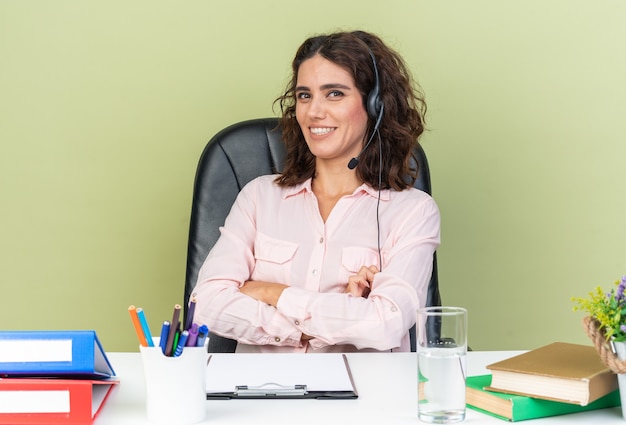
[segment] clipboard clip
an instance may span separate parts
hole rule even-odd
[[[287,386],[275,383],[266,383],[261,385],[255,386],[240,385],[235,387],[235,394],[238,396],[258,397],[275,396],[304,396],[307,392],[307,385],[299,385]]]

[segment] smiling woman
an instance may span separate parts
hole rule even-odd
[[[311,154],[316,157],[316,168],[324,167],[327,162],[333,163],[339,162],[338,170],[345,170],[341,165],[348,164],[350,158],[357,156],[363,146],[368,120],[367,112],[363,106],[363,97],[357,88],[351,75],[346,70],[321,56],[317,55],[301,64],[298,72],[296,92],[296,118]],[[345,172],[353,177],[353,185],[358,183],[356,175]]]
[[[258,177],[242,189],[221,231],[221,236],[202,265],[195,290],[197,297],[195,321],[207,323],[213,333],[238,341],[237,352],[289,352],[410,351],[409,330],[415,323],[415,309],[425,305],[434,252],[439,245],[440,213],[432,197],[412,187],[417,173],[408,164],[423,127],[424,102],[413,85],[402,59],[375,35],[357,31],[313,37],[305,41],[296,54],[291,79],[284,94],[278,98],[283,115],[280,121],[287,150],[284,172],[280,175]]]
[[[283,113],[281,123],[284,139],[289,152],[292,148],[295,152],[287,158],[286,168],[279,182],[288,185],[299,183],[313,176],[316,170],[312,152],[302,144],[306,131],[302,127],[298,112],[303,101],[311,102],[313,89],[302,78],[311,78],[311,72],[324,72],[331,81],[318,82],[318,89],[326,92],[329,102],[337,97],[341,101],[344,96],[359,97],[363,110],[369,117],[362,144],[366,135],[371,138],[375,134],[381,137],[371,139],[380,141],[379,149],[365,149],[358,155],[361,166],[356,168],[356,173],[360,180],[369,183],[373,188],[379,185],[379,171],[382,172],[381,185],[383,189],[391,188],[401,190],[410,187],[415,177],[415,170],[408,169],[405,159],[424,130],[424,116],[427,108],[420,89],[413,80],[402,58],[375,35],[360,31],[346,33],[342,32],[308,38],[299,48],[292,64],[292,78],[283,95],[277,99]],[[357,91],[348,95],[347,90]],[[383,166],[378,165],[382,158]],[[314,75],[318,80],[321,75]]]

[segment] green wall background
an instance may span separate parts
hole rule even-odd
[[[442,212],[442,245],[439,251],[440,282],[444,304],[466,306],[470,312],[470,345],[476,350],[533,348],[556,340],[586,343],[579,313],[572,312],[571,296],[584,296],[598,284],[607,288],[626,272],[626,212],[623,121],[626,114],[626,3],[622,0],[477,0],[299,1],[289,0],[241,1],[71,0],[37,1],[0,0],[0,329],[95,329],[109,351],[137,351],[137,341],[126,309],[132,304],[144,307],[154,331],[182,298],[191,193],[197,160],[207,140],[220,129],[239,120],[273,115],[272,102],[285,85],[295,48],[309,35],[339,29],[364,29],[376,32],[402,53],[427,95],[429,131],[422,140],[431,164],[434,194]]]

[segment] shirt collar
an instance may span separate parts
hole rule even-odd
[[[287,187],[284,192],[283,199],[286,199],[293,196],[306,192],[312,192],[311,184],[311,180],[310,178],[303,182],[294,186]]]
[[[283,199],[285,199],[305,192],[312,193],[312,187],[311,185],[312,181],[311,177],[304,182],[294,186],[287,188],[284,193]],[[373,188],[365,183],[356,188],[352,195],[355,195],[360,193],[364,193],[374,198],[378,199],[379,195],[379,191],[377,189]],[[389,190],[381,190],[380,193],[380,199],[387,202],[390,198]]]

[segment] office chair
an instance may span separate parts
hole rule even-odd
[[[219,237],[219,227],[223,225],[237,195],[244,185],[258,176],[282,172],[285,155],[285,147],[282,141],[277,117],[244,121],[230,126],[220,131],[209,141],[201,155],[195,176],[188,244],[188,252],[184,293],[185,316],[189,299],[196,284],[198,273],[208,253]],[[417,150],[419,176],[414,186],[427,193],[431,193],[429,169],[424,151],[420,146]],[[426,306],[440,306],[441,300],[438,285],[436,254],[433,258],[433,272],[428,288]],[[211,333],[208,352],[234,352],[237,342]],[[411,330],[411,350],[416,351],[415,326]]]

